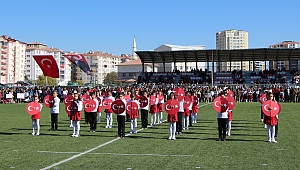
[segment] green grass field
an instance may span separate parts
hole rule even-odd
[[[259,103],[237,103],[236,107],[233,112],[232,136],[228,137],[226,142],[215,141],[218,137],[217,128],[216,113],[210,104],[199,109],[198,123],[186,130],[174,141],[166,140],[169,136],[168,123],[165,122],[157,126],[146,129],[122,139],[116,140],[117,132],[116,118],[114,121],[114,128],[105,130],[105,119],[102,113],[102,121],[99,125],[96,133],[89,132],[89,126],[81,123],[81,135],[78,139],[70,137],[72,133],[67,115],[62,104],[59,119],[59,131],[50,131],[50,118],[49,109],[44,107],[41,114],[41,136],[31,136],[31,117],[25,111],[26,104],[10,104],[0,105],[1,114],[0,125],[0,141],[1,145],[0,162],[0,169],[17,169],[24,170],[41,169],[62,161],[63,163],[55,165],[49,169],[114,169],[118,170],[135,169],[245,169],[300,169],[300,148],[300,137],[299,128],[300,112],[298,111],[299,103],[282,103],[282,111],[279,117],[279,135],[277,139],[277,144],[267,142],[267,134],[260,119],[260,112]],[[109,141],[112,142],[90,152],[85,152]],[[129,123],[126,123],[126,130],[129,134]],[[64,161],[70,157],[70,161]]]

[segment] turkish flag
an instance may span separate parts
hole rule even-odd
[[[144,96],[140,96],[139,100],[140,104],[140,108],[141,106],[142,108],[147,106],[148,104],[148,98]]]
[[[281,109],[277,102],[271,101],[272,100],[267,100],[267,101],[263,103],[262,108],[263,113],[267,116],[274,117],[280,113]]]
[[[72,95],[67,95],[64,99],[64,101],[63,101],[65,105],[69,105],[73,102],[74,98]]]
[[[228,94],[229,96],[234,97],[234,93],[230,90],[229,89]]]
[[[192,97],[190,96],[185,96],[184,99],[184,103],[183,104],[184,108],[187,108],[191,105],[192,101]]]
[[[51,95],[46,95],[44,98],[44,105],[49,108],[52,108],[54,105],[54,97]]]
[[[165,104],[164,106],[167,113],[171,115],[177,114],[179,110],[179,102],[177,100],[173,99],[169,99]]]
[[[137,115],[138,113],[138,104],[135,102],[131,102],[133,101],[129,102],[128,102],[126,106],[126,110],[128,114],[133,115]]]
[[[59,71],[58,66],[56,62],[56,61],[52,55],[34,55],[33,57],[42,70],[44,75],[50,77],[55,78],[59,78]]]
[[[84,110],[87,112],[91,112],[96,109],[97,106],[95,101],[93,100],[88,100],[84,102]]]
[[[27,113],[31,115],[34,115],[38,113],[39,111],[40,113],[41,107],[39,103],[34,101],[35,102],[31,102],[27,104],[26,109]]]
[[[229,96],[228,95],[227,101],[228,99],[228,106],[229,110],[233,110],[233,108],[234,108],[236,103],[233,97]]]
[[[71,62],[78,66],[83,71],[87,74],[89,75],[91,74],[91,70],[89,65],[86,60],[83,54],[64,54],[63,56],[65,57]]]
[[[112,111],[116,114],[121,114],[122,113],[126,110],[125,105],[125,103],[121,100],[115,100],[111,105],[111,107]]]
[[[89,95],[86,94],[82,96],[81,99],[84,103],[85,102],[92,99],[93,98]]]
[[[222,113],[226,111],[228,107],[228,100],[222,97],[218,97],[216,98],[215,98],[212,104],[215,111]]]
[[[185,95],[184,90],[181,88],[174,88],[173,91],[175,95],[178,100],[179,101],[183,100]]]
[[[260,103],[262,104],[267,101],[267,97],[266,94],[262,94],[259,99]]]

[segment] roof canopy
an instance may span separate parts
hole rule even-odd
[[[245,49],[223,50],[193,50],[171,51],[165,51],[161,52],[153,51],[137,51],[136,53],[140,58],[143,63],[160,63],[183,62],[210,62],[214,61],[217,62],[250,61],[269,61],[292,60],[300,60],[300,48],[259,48],[257,49]]]

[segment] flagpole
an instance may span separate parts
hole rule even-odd
[[[45,76],[46,86],[48,86],[48,76]]]

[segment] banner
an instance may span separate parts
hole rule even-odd
[[[80,67],[81,70],[85,72],[85,73],[89,75],[91,74],[91,70],[89,65],[86,60],[83,54],[64,54],[63,56],[65,57],[71,62],[79,67]]]
[[[44,75],[50,77],[55,78],[59,78],[59,71],[58,66],[56,62],[56,61],[52,55],[34,55],[33,57],[42,70]]]
[[[17,93],[17,99],[25,99],[25,93]]]

